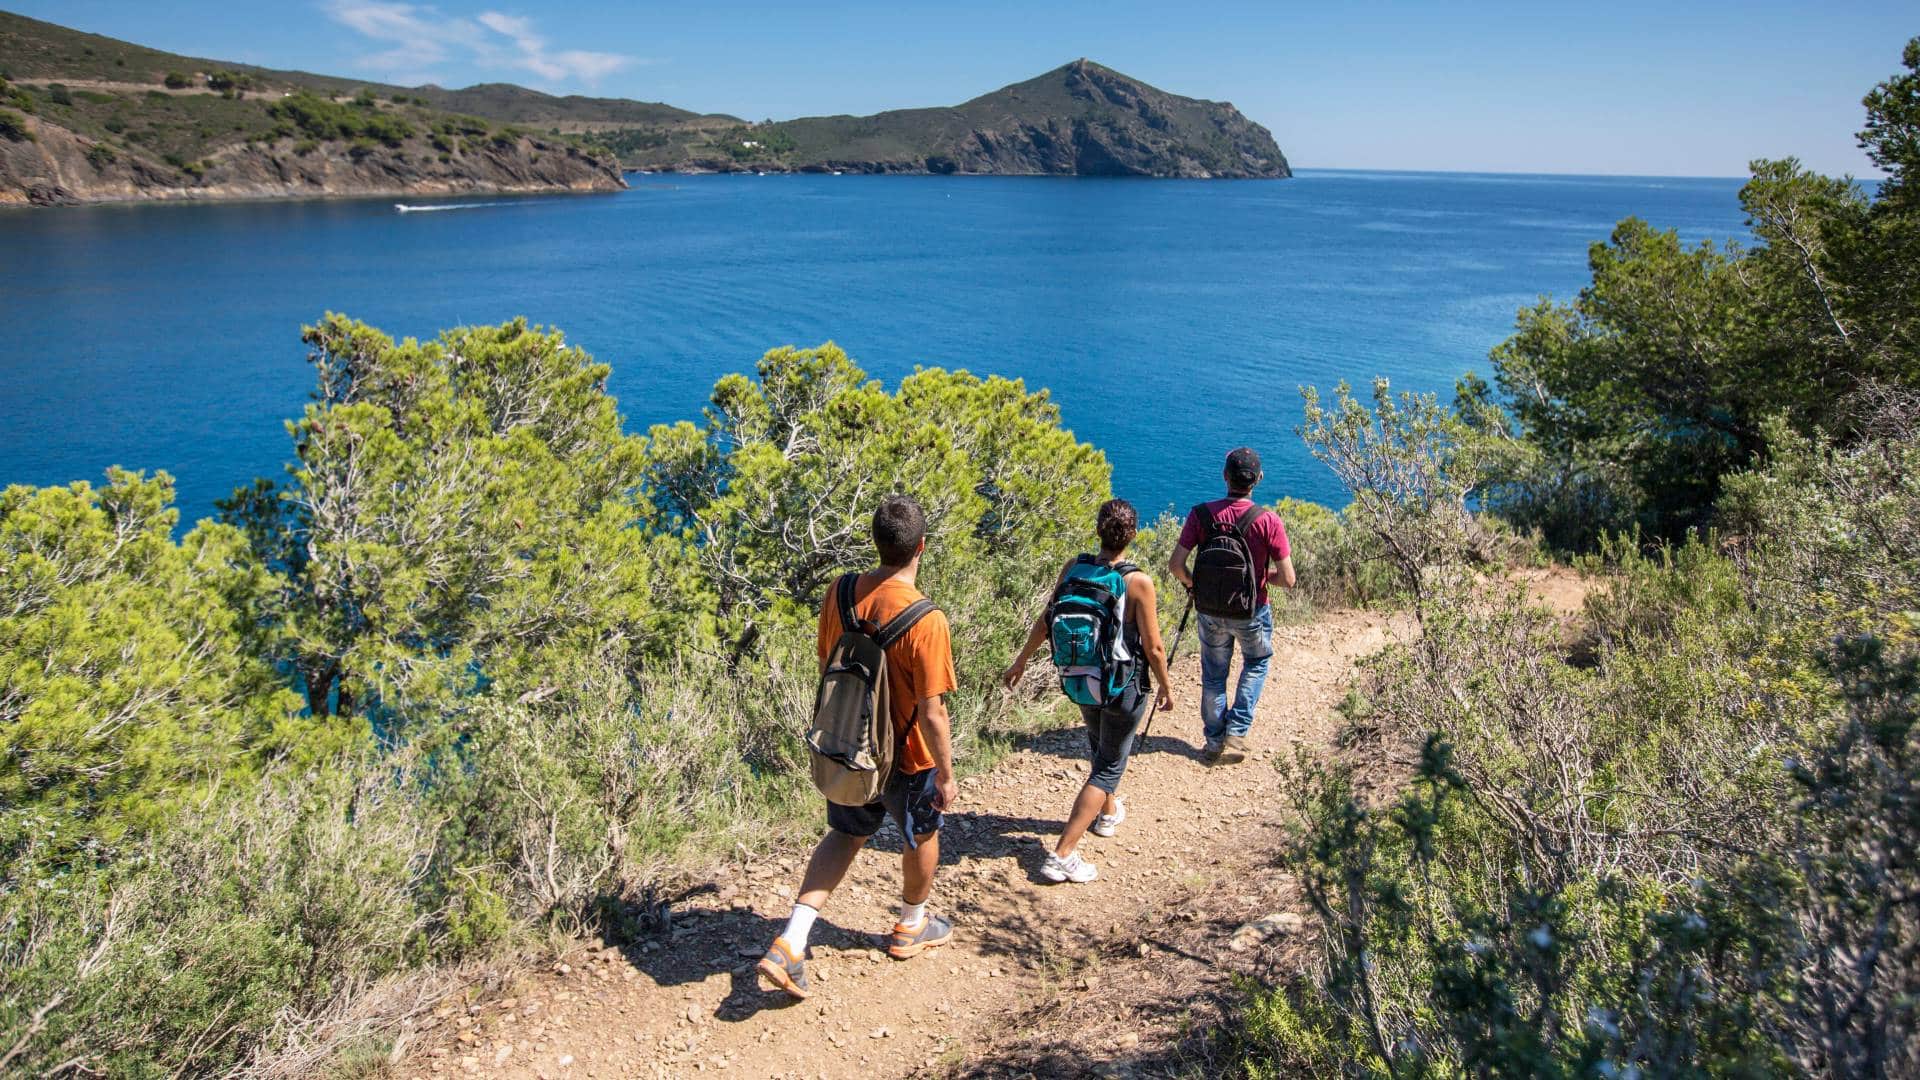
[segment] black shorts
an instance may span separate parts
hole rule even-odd
[[[1141,693],[1134,696],[1133,708],[1080,706],[1093,762],[1088,784],[1110,795],[1115,792],[1129,760],[1136,734],[1150,702],[1150,693]]]
[[[891,816],[910,847],[917,846],[917,841],[937,832],[943,824],[943,816],[935,806],[937,769],[929,769],[916,773],[896,772],[889,781],[879,801],[859,807],[828,803],[827,819],[829,829],[864,840],[877,832],[885,818]]]

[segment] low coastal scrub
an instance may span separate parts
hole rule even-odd
[[[311,93],[300,90],[268,105],[268,113],[282,124],[284,137],[298,135],[323,141],[365,139],[391,146],[399,146],[416,131],[405,119],[380,111],[370,103],[366,108],[341,104]]]
[[[762,849],[816,823],[796,737],[815,688],[813,607],[834,575],[870,561],[866,521],[881,494],[906,490],[927,508],[931,532],[923,585],[951,615],[963,685],[951,704],[963,756],[1043,718],[1011,711],[992,664],[1012,651],[1054,569],[1076,550],[1110,484],[1105,458],[1061,429],[1055,406],[1013,381],[925,369],[887,390],[833,346],[768,352],[754,375],[721,379],[704,419],[628,435],[605,388],[606,366],[521,321],[402,343],[335,315],[305,333],[316,375],[314,401],[290,428],[293,455],[284,480],[257,482],[177,540],[170,480],[114,471],[103,485],[8,489],[0,502],[0,920],[0,1067],[35,1072],[73,1061],[108,1075],[203,1074],[303,1061],[369,1038],[408,1009],[414,971],[528,940],[534,930],[641,931],[683,873],[724,852]]]
[[[1785,162],[1759,163],[1743,195],[1761,244],[1731,253],[1692,249],[1630,220],[1593,253],[1594,283],[1570,309],[1547,304],[1522,313],[1515,338],[1494,353],[1504,397],[1468,378],[1453,408],[1378,386],[1370,404],[1341,389],[1327,407],[1311,394],[1302,435],[1355,494],[1345,519],[1375,545],[1419,620],[1419,638],[1370,658],[1349,703],[1351,759],[1329,764],[1303,755],[1283,768],[1283,786],[1298,823],[1281,857],[1320,923],[1317,966],[1254,991],[1233,1039],[1244,1074],[1376,1077],[1913,1076],[1920,1066],[1920,480],[1920,300],[1908,269],[1920,229],[1920,39],[1906,47],[1907,71],[1870,93],[1863,145],[1890,174],[1873,197]],[[1577,636],[1506,580],[1477,572],[1475,507],[1579,551],[1593,586]]]

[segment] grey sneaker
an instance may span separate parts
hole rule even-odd
[[[1236,764],[1246,760],[1248,748],[1244,737],[1228,735],[1224,740],[1218,756],[1218,763],[1225,765]]]
[[[1116,833],[1118,828],[1126,819],[1126,809],[1124,800],[1115,798],[1116,812],[1110,815],[1106,814],[1099,815],[1091,827],[1091,831],[1096,835],[1105,838],[1113,837]]]
[[[793,955],[784,940],[776,938],[766,955],[760,960],[757,967],[758,973],[770,989],[782,990],[797,1000],[804,1000],[810,993],[804,959]]]
[[[1041,875],[1048,880],[1057,883],[1065,882],[1086,883],[1097,879],[1097,866],[1083,859],[1077,851],[1063,859],[1056,854],[1049,853],[1040,871]]]
[[[891,935],[887,952],[896,959],[909,959],[927,950],[946,944],[952,936],[952,927],[950,921],[928,913],[916,928],[909,928],[896,923]]]

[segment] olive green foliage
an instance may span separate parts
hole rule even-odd
[[[304,331],[316,379],[314,400],[289,427],[293,458],[282,481],[259,480],[178,542],[169,481],[114,472],[107,488],[11,489],[0,500],[0,798],[9,808],[0,853],[0,1022],[5,1069],[44,1070],[72,1060],[95,1072],[135,1076],[314,1067],[341,1045],[385,1038],[407,1007],[408,972],[514,941],[535,926],[631,934],[649,924],[660,886],[694,859],[786,841],[818,822],[798,740],[815,688],[814,609],[835,574],[872,566],[869,516],[886,493],[910,491],[929,509],[932,527],[921,583],[950,615],[963,688],[949,702],[964,756],[1045,715],[1012,703],[993,680],[1062,562],[1090,542],[1095,508],[1109,495],[1106,460],[1062,431],[1052,402],[1009,380],[921,370],[889,393],[834,346],[768,352],[754,377],[721,379],[705,420],[628,436],[605,385],[608,367],[522,320],[405,342],[332,314]]]
[[[377,980],[419,957],[437,923],[460,912],[457,900],[436,912],[420,886],[433,850],[436,818],[402,764],[350,754],[299,768],[277,767],[252,784],[234,784],[136,841],[129,841],[117,859],[63,866],[36,848],[8,862],[0,901],[0,1051],[9,1074],[36,1075],[73,1060],[102,1075],[133,1077],[225,1074],[272,1054],[297,1061],[331,1045],[326,1007],[376,988]]]
[[[302,90],[269,104],[268,111],[270,115],[290,126],[291,131],[320,140],[350,140],[358,138],[370,139],[391,146],[398,146],[414,134],[414,128],[404,119],[378,110],[371,96],[363,96],[364,103],[357,101],[354,106],[339,105],[326,98]]]
[[[1484,493],[1486,503],[1525,525],[1541,526],[1559,547],[1584,548],[1601,531],[1638,526],[1670,539],[1706,521],[1723,477],[1769,451],[1765,420],[1783,415],[1796,430],[1823,429],[1848,438],[1857,395],[1866,387],[1920,385],[1920,287],[1910,270],[1920,254],[1919,154],[1920,38],[1905,48],[1906,73],[1879,85],[1867,98],[1867,126],[1860,143],[1888,176],[1875,197],[1848,181],[1810,174],[1793,159],[1757,162],[1740,196],[1757,243],[1686,247],[1675,234],[1630,217],[1590,253],[1592,281],[1570,305],[1545,301],[1520,313],[1514,335],[1492,353],[1497,383],[1509,413],[1491,406],[1491,389],[1475,378],[1461,384],[1461,413],[1484,431],[1505,460]]]
[[[24,118],[20,114],[7,109],[0,109],[0,137],[13,142],[28,141],[37,141],[37,136],[27,125]]]
[[[626,435],[604,385],[608,369],[560,339],[518,323],[450,332],[434,342],[395,341],[361,324],[333,315],[305,332],[317,376],[316,400],[292,427],[295,459],[284,485],[256,485],[230,503],[231,515],[252,534],[264,560],[283,573],[281,591],[265,614],[275,632],[275,658],[296,673],[314,715],[362,716],[391,728],[429,722],[488,682],[516,692],[533,687],[557,655],[600,641],[635,643],[642,637],[652,578],[647,534],[632,528],[637,509],[629,498],[644,467],[644,440]]]
[[[929,534],[925,590],[947,604],[954,623],[1005,624],[1014,608],[1029,607],[1067,558],[1092,542],[1090,522],[1111,487],[1105,457],[1059,428],[1058,410],[1044,393],[1029,394],[1019,382],[934,369],[918,371],[890,395],[830,343],[815,350],[776,349],[761,359],[758,381],[731,375],[717,384],[705,423],[657,427],[652,434],[648,490],[662,519],[688,540],[714,596],[714,609],[735,639],[783,613],[804,620],[836,574],[871,563],[870,516],[880,497],[899,491],[916,497],[928,516]],[[968,595],[979,610],[951,610],[955,594]]]
[[[1248,1073],[1378,1076],[1905,1075],[1920,1065],[1913,1015],[1920,940],[1920,864],[1911,851],[1920,821],[1920,675],[1920,565],[1919,404],[1893,395],[1853,423],[1862,440],[1844,445],[1772,425],[1773,464],[1729,479],[1721,517],[1744,532],[1738,561],[1697,540],[1647,556],[1631,538],[1606,541],[1587,567],[1601,583],[1589,605],[1590,639],[1574,664],[1562,628],[1519,593],[1459,572],[1461,545],[1434,544],[1433,484],[1405,483],[1448,452],[1448,427],[1408,428],[1390,399],[1357,413],[1349,429],[1404,432],[1349,452],[1385,545],[1435,553],[1418,592],[1422,637],[1368,661],[1354,738],[1422,748],[1411,781],[1398,793],[1363,795],[1350,767],[1325,767],[1303,756],[1287,769],[1289,798],[1303,823],[1284,858],[1324,926],[1322,966],[1313,975],[1256,992],[1241,1041]]]
[[[291,696],[260,654],[245,612],[272,587],[270,578],[253,560],[242,535],[228,526],[202,525],[175,544],[171,479],[115,471],[102,489],[82,483],[63,488],[10,488],[0,495],[0,765],[0,803],[12,808],[0,829],[0,853],[32,843],[70,854],[81,846],[104,853],[127,834],[160,825],[221,786],[243,781],[279,752],[311,738]]]

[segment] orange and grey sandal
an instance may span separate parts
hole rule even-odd
[[[766,954],[759,962],[757,968],[759,974],[768,985],[767,989],[781,989],[797,1000],[805,1000],[810,994],[804,959],[793,954],[784,940],[776,938]]]
[[[910,928],[897,924],[893,929],[888,950],[889,954],[896,959],[909,959],[927,950],[946,944],[951,939],[952,927],[949,921],[930,914],[924,917],[917,928]]]

